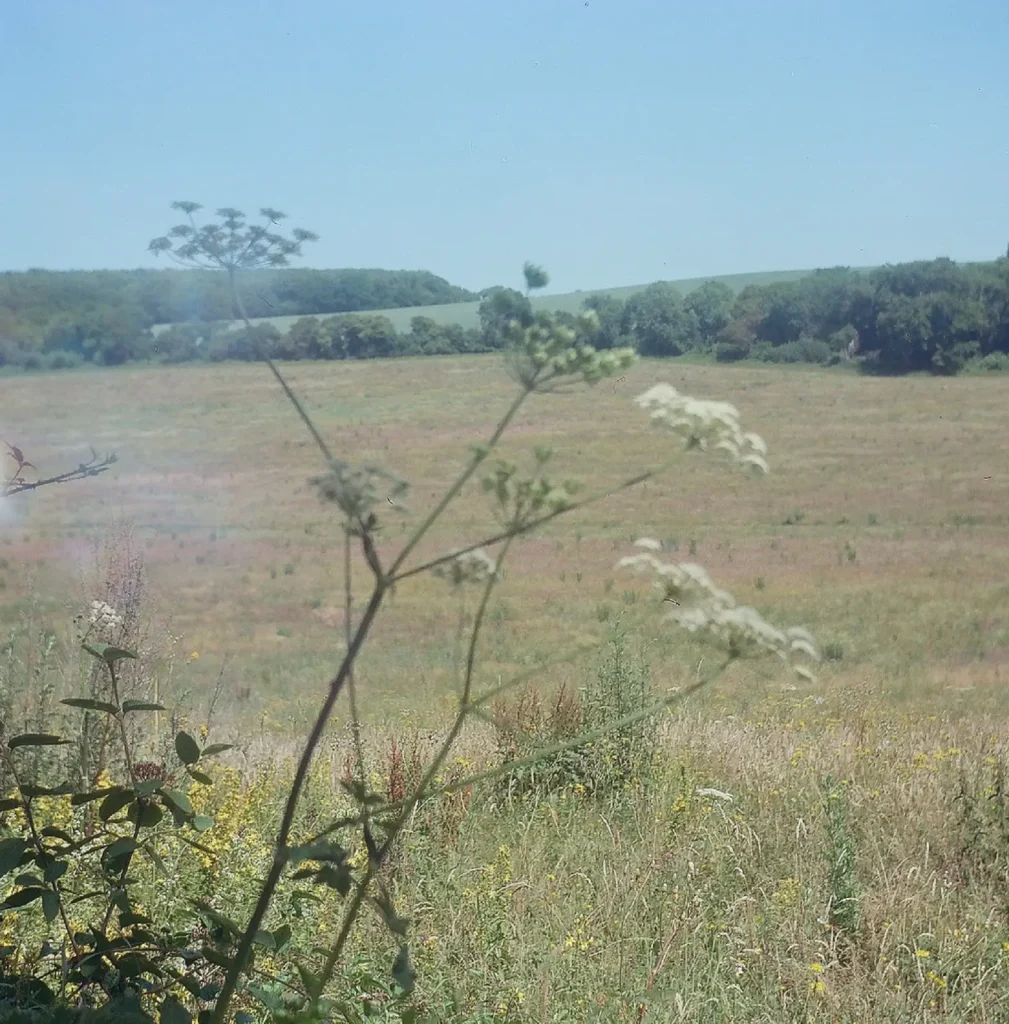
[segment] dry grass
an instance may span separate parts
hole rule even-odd
[[[517,547],[492,614],[479,682],[536,662],[619,618],[649,645],[653,683],[661,690],[692,678],[706,652],[660,626],[644,589],[611,569],[635,537],[655,535],[705,564],[715,579],[782,625],[806,624],[830,653],[815,685],[798,687],[772,664],[743,665],[665,720],[662,763],[646,786],[599,805],[568,794],[504,811],[472,803],[463,825],[421,821],[407,837],[398,885],[403,909],[414,917],[424,997],[453,1020],[641,1020],[636,998],[647,991],[655,1001],[648,1020],[1000,1020],[1009,990],[1009,819],[986,818],[994,769],[1008,760],[1004,686],[1009,665],[1009,595],[1004,556],[1009,516],[1009,464],[1003,451],[1009,379],[870,379],[810,369],[693,366],[645,361],[614,386],[532,400],[505,449],[516,456],[550,442],[565,473],[602,486],[664,459],[663,445],[629,399],[659,378],[697,396],[730,399],[769,444],[773,475],[756,483],[702,457],[684,459],[674,475],[562,520]],[[150,582],[191,656],[175,674],[208,698],[227,652],[230,698],[214,739],[238,737],[251,764],[283,764],[325,677],[338,664],[342,625],[339,533],[306,484],[321,462],[267,371],[243,365],[56,375],[0,384],[5,433],[42,467],[73,461],[85,443],[118,450],[123,460],[102,479],[28,495],[0,537],[2,615],[11,621],[26,610],[25,572],[34,574],[43,615],[57,629],[74,613],[63,598],[79,557],[115,514],[129,514]],[[287,366],[289,379],[339,456],[379,461],[413,482],[409,514],[385,517],[386,552],[432,503],[512,392],[493,357]],[[391,735],[409,747],[411,729],[445,722],[456,611],[438,580],[418,578],[399,589],[361,665],[376,758]],[[208,891],[227,877],[229,900],[249,899],[250,834],[265,859],[276,805],[259,790],[254,798],[235,791],[221,848],[226,868],[204,866]],[[846,936],[830,925],[832,897],[824,801],[830,776],[843,791],[860,902],[857,932]],[[424,546],[431,552],[492,530],[486,502],[474,487]],[[341,747],[328,753],[313,800],[326,804],[346,758]],[[486,733],[472,732],[459,753],[474,766],[494,754]],[[590,663],[551,672],[544,685],[581,682]],[[387,940],[366,930],[362,948],[381,960]],[[697,798],[697,786],[728,790],[734,802]]]
[[[542,442],[556,446],[558,470],[599,486],[664,459],[664,441],[631,405],[631,396],[658,378],[693,394],[731,399],[771,447],[772,476],[756,483],[702,458],[686,459],[666,478],[569,517],[517,546],[495,614],[495,631],[484,652],[490,675],[550,651],[618,615],[637,624],[643,609],[611,567],[635,537],[652,534],[693,552],[717,580],[785,623],[805,622],[844,653],[822,673],[824,691],[868,679],[919,697],[928,690],[998,684],[1009,663],[1008,593],[1000,550],[1009,518],[1009,466],[1003,454],[1007,380],[867,379],[821,371],[686,366],[645,361],[620,381],[588,392],[534,398],[504,449],[520,457]],[[227,652],[235,653],[229,670],[263,700],[309,695],[336,661],[342,632],[339,538],[334,519],[306,484],[321,462],[280,390],[260,366],[231,365],[39,377],[31,384],[0,381],[7,432],[42,467],[73,461],[87,441],[123,456],[114,474],[18,499],[19,525],[3,527],[3,614],[11,614],[22,596],[15,567],[37,569],[42,596],[58,598],[93,538],[116,513],[130,516],[155,590],[198,659],[188,669],[191,683],[209,688]],[[510,383],[493,356],[347,364],[292,364],[285,371],[336,452],[351,458],[378,460],[411,481],[410,515],[387,510],[383,546],[388,552],[441,491],[512,391]],[[436,579],[420,578],[400,588],[362,668],[364,686],[379,710],[424,709],[446,686],[455,611]],[[423,547],[429,553],[493,528],[486,501],[474,486]],[[659,664],[660,681],[672,686],[685,671],[681,658]]]

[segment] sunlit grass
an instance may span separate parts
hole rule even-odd
[[[663,720],[658,765],[628,789],[593,802],[575,788],[504,807],[475,791],[466,807],[424,809],[404,838],[394,866],[399,909],[411,916],[422,999],[446,1020],[640,1020],[639,997],[654,1000],[646,1020],[844,1020],[999,1019],[1009,1007],[1009,820],[1001,832],[995,771],[1009,757],[1005,689],[1009,660],[1009,589],[1004,572],[1009,480],[1004,444],[1007,379],[865,379],[823,371],[710,367],[645,361],[622,382],[585,393],[535,398],[504,450],[518,458],[549,442],[564,473],[604,485],[662,460],[662,440],[648,430],[629,398],[661,378],[696,396],[731,400],[769,444],[770,477],[749,481],[703,459],[683,461],[682,472],[556,522],[537,537],[520,541],[492,609],[477,682],[483,688],[619,621],[643,642],[657,692],[695,680],[714,656],[691,638],[657,626],[647,587],[613,568],[638,536],[655,537],[776,623],[806,626],[833,655],[818,667],[816,684],[800,684],[776,661],[741,665]],[[265,865],[296,743],[343,651],[339,532],[305,483],[320,464],[283,396],[260,366],[227,366],[45,376],[45,410],[18,383],[0,380],[0,399],[32,461],[62,458],[88,444],[119,451],[121,462],[105,478],[25,496],[18,525],[3,527],[2,623],[67,632],[75,564],[114,513],[133,517],[158,601],[184,639],[172,681],[197,723],[227,654],[226,699],[213,724],[214,740],[238,742],[241,755],[204,799],[219,817],[208,838],[213,857],[189,851],[174,865],[188,892],[210,895],[241,918]],[[412,482],[407,523],[426,510],[509,397],[509,383],[493,357],[292,366],[285,369],[338,456],[377,460]],[[456,611],[441,581],[421,575],[399,588],[359,665],[373,784],[387,786],[390,738],[404,747],[449,716]],[[844,797],[860,905],[854,935],[832,926],[826,779]],[[342,719],[309,787],[305,827],[341,814],[349,740]],[[485,500],[474,487],[417,554],[421,557],[493,531]],[[289,890],[277,904],[301,937],[333,934],[335,916],[293,906]],[[381,926],[367,924],[354,950],[386,972],[392,952]],[[459,754],[473,769],[497,754],[488,730],[465,732]],[[548,672],[541,687],[582,686],[596,664],[591,657]],[[404,528],[391,509],[384,519],[383,552],[391,551]],[[172,896],[152,878],[147,899],[171,909]],[[0,945],[17,937],[3,920]]]

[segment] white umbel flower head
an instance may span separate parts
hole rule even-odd
[[[813,674],[801,663],[801,659],[819,661],[819,655],[812,637],[804,628],[781,630],[765,620],[753,607],[739,605],[728,591],[716,586],[705,569],[694,563],[665,563],[655,556],[650,545],[638,542],[638,546],[651,549],[621,559],[615,566],[651,576],[664,601],[674,605],[664,617],[690,632],[701,635],[734,657],[754,656],[772,652],[790,664],[801,678],[814,682]]]
[[[456,587],[466,583],[483,583],[497,572],[496,562],[480,547],[474,550],[455,555],[450,561],[441,563],[432,569],[434,575],[448,580],[451,586]]]
[[[650,412],[652,422],[682,439],[685,447],[724,453],[738,464],[765,475],[770,470],[766,461],[767,445],[759,435],[741,430],[738,409],[730,403],[718,401],[697,399],[681,394],[670,384],[661,381],[633,399],[639,407]]]
[[[95,631],[99,636],[110,637],[122,626],[123,619],[110,605],[103,601],[95,600],[91,602],[88,620],[90,629]]]

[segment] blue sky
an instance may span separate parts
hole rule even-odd
[[[555,292],[712,274],[928,258],[985,259],[1004,253],[1009,236],[1009,4],[1004,1],[740,0],[680,3],[669,0],[186,0],[170,2],[35,0],[0,5],[0,94],[5,96],[0,167],[0,269],[153,266],[145,244],[177,221],[168,204],[176,198],[248,210],[273,205],[322,236],[302,265],[429,269],[471,289],[518,281],[525,258],[547,265]]]

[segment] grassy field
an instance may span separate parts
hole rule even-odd
[[[554,445],[558,472],[600,487],[663,461],[669,448],[630,399],[659,379],[699,397],[730,400],[770,447],[771,476],[755,481],[701,454],[683,457],[673,474],[558,521],[514,548],[481,651],[480,688],[540,663],[589,636],[606,645],[619,627],[630,645],[617,663],[589,655],[538,680],[544,720],[562,683],[569,695],[591,681],[647,677],[658,694],[702,676],[715,655],[663,623],[646,585],[613,569],[638,536],[655,536],[777,624],[808,626],[827,655],[814,684],[800,684],[774,662],[741,663],[646,732],[658,745],[617,788],[592,798],[574,777],[546,782],[533,798],[508,803],[483,790],[418,813],[391,868],[400,911],[411,917],[421,1002],[441,1021],[1000,1021],[1009,1013],[1009,801],[998,775],[1009,763],[1005,686],[1009,672],[1009,466],[1004,447],[1009,378],[871,378],[814,369],[702,366],[644,360],[615,384],[530,399],[502,450],[529,463],[534,444]],[[0,623],[10,638],[0,680],[27,699],[42,677],[57,695],[77,686],[70,622],[96,591],[80,584],[82,563],[117,515],[132,519],[132,550],[146,562],[152,664],[195,728],[221,678],[211,736],[240,746],[218,786],[193,797],[223,813],[208,838],[214,857],[180,853],[174,871],[240,919],[247,913],[254,872],[264,867],[296,738],[342,654],[342,575],[337,523],[307,483],[321,459],[268,370],[247,364],[57,374],[0,380],[4,435],[45,473],[78,463],[89,443],[122,459],[107,475],[6,502],[0,522]],[[378,462],[412,482],[405,508],[384,510],[381,555],[387,558],[507,406],[513,387],[495,356],[291,365],[283,370],[338,456]],[[359,682],[374,785],[388,788],[398,751],[421,757],[452,707],[456,607],[441,580],[420,575],[399,588],[362,660]],[[487,499],[471,486],[418,553],[418,558],[494,531]],[[345,713],[313,776],[310,805],[316,819],[341,812],[337,786],[349,751]],[[369,969],[383,977],[394,951],[379,925],[366,925],[341,978],[347,993],[361,992]],[[475,729],[461,737],[457,776],[500,756],[493,733]],[[331,907],[291,919],[303,944],[331,936],[339,924]],[[152,884],[147,909],[170,911],[174,896]],[[14,933],[10,918],[0,922],[0,944],[35,932]],[[36,649],[51,632],[55,646],[48,662]]]
[[[380,314],[389,318],[399,333],[409,332],[411,319],[415,316],[426,316],[443,325],[459,324],[466,328],[479,328],[479,302],[461,303],[362,311],[371,314]],[[797,280],[810,274],[810,270],[763,272],[685,279],[670,282],[685,294],[709,280],[722,281],[737,292],[750,284],[762,286],[774,283]],[[564,294],[535,296],[531,299],[534,310],[577,312],[581,310],[583,301],[591,294],[606,294],[625,300],[647,285],[637,285],[596,291],[578,291]],[[254,319],[254,323],[270,323],[283,333],[301,316],[282,316],[278,317]],[[169,325],[164,324],[153,327],[155,336],[167,329]],[[228,326],[235,328],[241,326],[241,321],[234,321]]]

